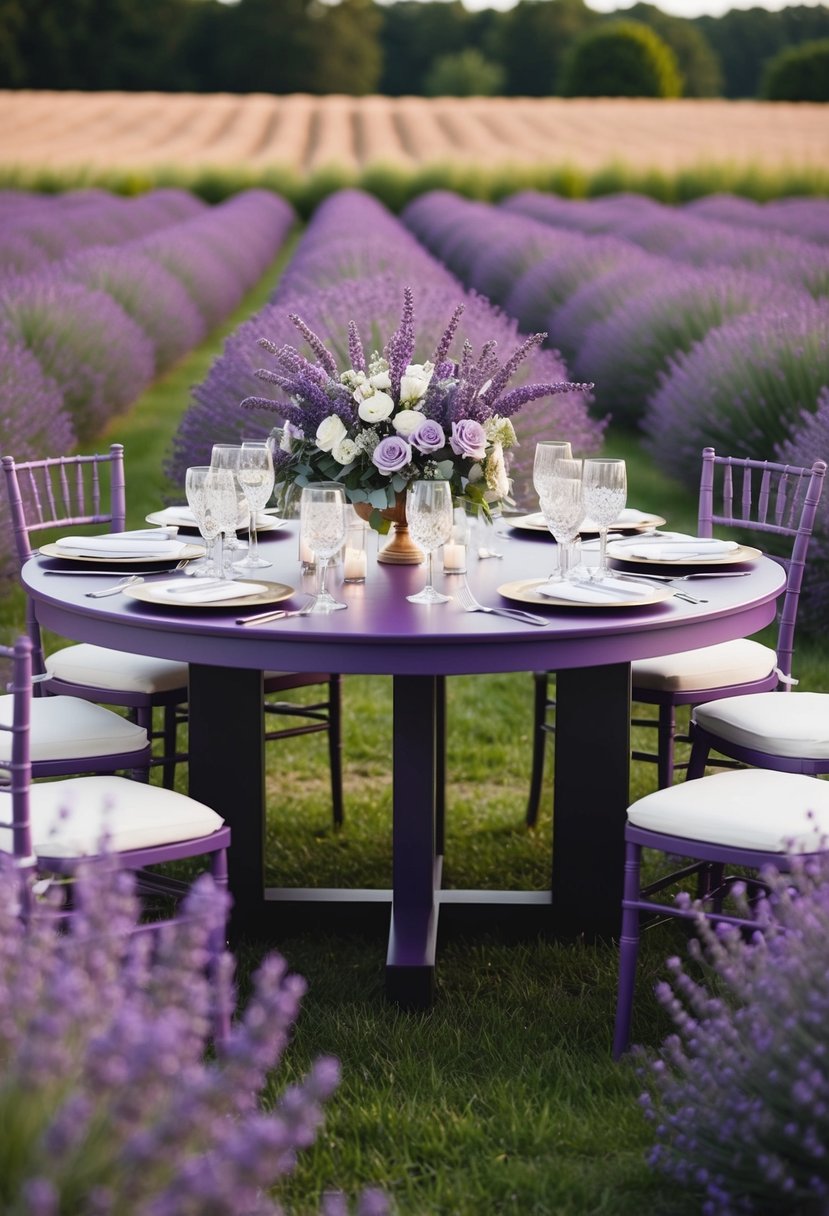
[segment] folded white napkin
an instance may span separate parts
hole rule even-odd
[[[113,533],[96,536],[71,536],[62,538],[54,543],[57,550],[70,556],[133,557],[154,557],[175,559],[181,556],[189,546],[175,538],[175,533],[168,529],[154,529],[131,532]]]
[[[712,538],[689,537],[679,539],[675,538],[660,542],[644,540],[638,544],[626,546],[626,552],[632,556],[650,558],[654,560],[686,560],[690,558],[700,557],[704,558],[722,556],[735,551],[740,547],[736,542],[719,540]]]
[[[639,524],[646,520],[652,519],[654,515],[632,508],[624,508],[618,515],[610,528],[615,528]],[[598,526],[594,521],[589,518],[585,518],[581,525],[580,530],[584,532],[588,532],[599,531]]]
[[[179,526],[184,526],[197,527],[195,516],[191,508],[185,504],[180,506],[172,506],[166,507],[159,511],[154,513],[155,517],[161,519],[164,523],[175,524]]]
[[[597,584],[586,582],[551,582],[539,585],[536,590],[541,594],[552,598],[592,604],[622,602],[639,597],[648,597],[653,595],[653,587],[636,585],[629,581],[608,577]]]
[[[267,585],[256,583],[241,583],[230,580],[217,581],[206,579],[178,579],[167,582],[154,584],[155,592],[163,596],[166,595],[193,603],[216,603],[231,599],[237,599],[267,591]]]

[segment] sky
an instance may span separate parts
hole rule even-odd
[[[821,0],[647,0],[663,11],[675,16],[690,18],[702,15],[719,16],[732,9],[745,9],[759,7],[775,10],[795,4],[800,5],[815,5]],[[489,8],[504,10],[514,7],[518,0],[461,0],[466,8],[473,11]],[[631,6],[637,0],[586,0],[588,7],[603,13],[618,11]]]

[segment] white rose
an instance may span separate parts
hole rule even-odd
[[[397,413],[392,420],[394,428],[400,435],[407,437],[413,433],[423,420],[423,414],[417,410],[406,409]]]
[[[504,498],[509,494],[510,484],[506,468],[502,446],[500,442],[495,442],[486,464],[486,478],[488,489],[494,493],[498,498]]]
[[[394,410],[395,404],[392,398],[386,392],[378,391],[371,396],[363,400],[358,409],[358,414],[361,420],[370,424],[381,421],[389,417]]]
[[[391,380],[388,370],[384,370],[370,376],[368,383],[376,390],[385,391],[391,387]]]
[[[358,453],[357,444],[346,436],[338,442],[332,449],[332,456],[338,463],[344,466],[352,462]]]
[[[410,364],[401,379],[400,397],[401,403],[408,402],[415,402],[421,399],[427,391],[432,374],[433,369],[430,365]]]
[[[336,415],[330,415],[318,425],[315,438],[317,446],[323,451],[329,452],[347,435],[347,430],[341,419]]]

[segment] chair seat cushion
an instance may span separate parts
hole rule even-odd
[[[71,683],[113,691],[122,690],[133,693],[153,694],[180,688],[186,693],[188,681],[188,665],[180,662],[132,654],[87,644],[77,644],[59,650],[45,658],[45,666],[49,675]]]
[[[30,755],[33,763],[50,760],[83,759],[87,757],[115,755],[145,749],[148,742],[146,730],[112,711],[85,700],[68,696],[33,698],[31,706]],[[13,696],[0,696],[0,722],[11,725],[13,710]],[[0,760],[10,759],[11,734],[0,731]]]
[[[29,792],[34,853],[43,857],[68,858],[96,855],[104,848],[111,853],[159,846],[209,836],[223,826],[223,821],[217,813],[205,805],[177,792],[116,776],[105,775],[73,778],[59,781],[34,783]],[[11,852],[11,834],[8,828],[0,831],[0,848]]]
[[[643,829],[709,843],[773,853],[817,852],[829,836],[829,783],[811,776],[759,769],[746,769],[715,774],[659,790],[635,802],[628,810],[628,822]]]
[[[669,655],[636,661],[632,664],[632,683],[635,697],[635,688],[679,692],[712,689],[764,679],[773,672],[777,661],[775,651],[750,639],[737,639],[731,641]]]
[[[696,706],[692,718],[706,730],[732,743],[783,757],[798,757],[829,760],[829,694],[814,692],[772,692],[749,694]]]

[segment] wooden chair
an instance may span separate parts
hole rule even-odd
[[[657,706],[657,717],[632,717],[632,726],[657,730],[656,751],[633,751],[633,759],[656,764],[659,789],[672,784],[676,769],[688,767],[675,761],[675,744],[690,742],[690,736],[677,731],[677,710],[681,707],[789,687],[799,598],[814,521],[825,478],[826,462],[817,459],[810,469],[744,458],[717,456],[713,448],[703,450],[699,500],[698,535],[712,537],[714,526],[729,527],[746,536],[761,534],[778,547],[770,555],[786,569],[786,589],[781,597],[775,650],[748,637],[677,654],[636,661],[632,665],[632,702]],[[551,713],[555,705],[548,691],[548,672],[534,674],[533,764],[526,819],[530,827],[536,821],[542,784],[546,735],[554,729]]]
[[[34,874],[72,876],[81,861],[104,854],[115,858],[120,866],[137,872],[141,892],[157,892],[166,897],[184,895],[189,885],[148,871],[147,867],[167,862],[206,856],[216,885],[227,888],[226,851],[230,843],[230,830],[212,809],[175,791],[111,775],[79,777],[33,784],[31,757],[32,664],[33,644],[25,635],[11,648],[0,646],[0,665],[11,663],[10,692],[0,696],[0,850],[12,856],[21,875],[21,911],[25,916],[32,908]],[[225,948],[226,918],[210,936],[210,958],[215,964]],[[216,1042],[223,1042],[229,1029],[229,1012],[218,1001],[215,1017]],[[71,899],[65,902],[61,914],[71,915]]]
[[[739,911],[730,915],[724,901],[735,879],[725,874],[725,866],[747,867],[755,871],[770,866],[785,872],[790,868],[789,857],[809,858],[824,852],[829,834],[829,784],[809,775],[757,769],[743,769],[689,780],[648,794],[628,808],[618,990],[613,1049],[614,1059],[628,1049],[642,915],[647,913],[661,920],[666,916],[692,920],[697,914],[688,900],[668,902],[657,897],[669,887],[695,876],[702,912],[714,920],[756,931],[759,923]],[[643,847],[689,860],[684,866],[644,887],[640,884],[641,856]]]

